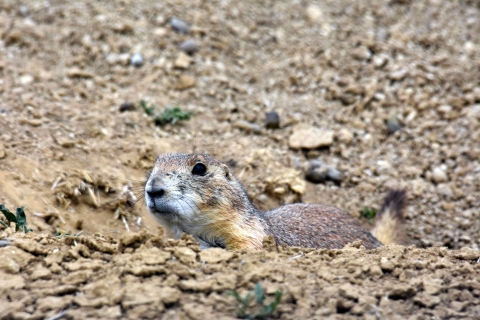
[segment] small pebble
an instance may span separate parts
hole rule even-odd
[[[408,72],[408,69],[404,68],[397,70],[390,73],[389,76],[390,79],[396,81],[400,81],[404,79]]]
[[[186,34],[189,32],[190,26],[184,21],[175,17],[170,20],[170,24],[174,31],[178,32],[176,33]]]
[[[2,114],[7,114],[8,113],[7,109],[3,108],[1,111]]]
[[[432,179],[435,183],[439,183],[446,182],[448,179],[447,175],[445,171],[438,167],[437,167],[433,169],[432,174]]]
[[[192,39],[189,39],[183,42],[179,45],[179,49],[186,53],[190,55],[194,54],[198,49],[198,42]]]
[[[336,183],[340,183],[342,181],[343,177],[343,176],[340,171],[333,167],[329,166],[327,166],[327,179],[328,179]]]
[[[276,111],[272,111],[268,113],[267,112],[265,123],[266,128],[271,129],[275,129],[279,128],[280,124],[280,119],[279,115]]]
[[[309,181],[315,183],[322,183],[326,181],[328,168],[327,167],[324,163],[318,160],[310,160],[309,163],[308,168],[305,173],[305,178]]]
[[[164,16],[160,15],[156,17],[155,23],[159,26],[160,26],[164,25],[166,21]]]
[[[348,129],[344,128],[343,127],[338,133],[336,137],[339,142],[344,143],[348,145],[353,141],[353,135]]]
[[[355,59],[360,60],[369,60],[372,55],[371,51],[366,47],[365,46],[361,46],[357,48],[356,48],[352,51],[352,55]]]
[[[252,132],[257,134],[261,133],[261,127],[256,124],[243,120],[238,120],[232,125],[237,128],[248,132]]]
[[[388,118],[387,127],[389,133],[392,134],[401,129],[401,126],[396,115],[392,115]]]
[[[121,112],[130,111],[134,111],[135,109],[135,104],[131,102],[123,102],[119,107],[119,111]]]
[[[309,181],[315,183],[320,183],[325,182],[327,179],[336,183],[340,183],[342,181],[343,177],[340,171],[335,168],[331,166],[326,164],[319,160],[310,160],[308,163],[308,168],[305,173],[305,178]]]
[[[10,245],[10,242],[5,240],[0,240],[0,247],[5,247]]]
[[[134,53],[130,59],[130,64],[138,68],[142,66],[143,66],[144,62],[143,56],[141,54],[137,53],[135,55]]]
[[[19,7],[19,11],[22,16],[25,17],[29,15],[29,11],[27,6],[23,5]]]

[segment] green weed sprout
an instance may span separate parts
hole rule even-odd
[[[16,224],[15,228],[15,232],[18,232],[20,230],[26,233],[33,230],[27,227],[27,221],[23,206],[16,209],[16,213],[14,214],[8,209],[6,208],[4,204],[0,204],[0,212],[2,212],[5,217],[7,221],[6,222],[1,220],[0,219],[0,224],[1,224],[6,227],[9,227],[11,223],[15,223]]]
[[[254,304],[255,305],[251,306],[251,300],[252,296],[251,292],[247,293],[245,297],[241,297],[239,293],[234,290],[229,292],[237,301],[239,304],[237,317],[244,319],[265,319],[273,313],[276,309],[281,300],[282,292],[277,290],[275,294],[274,300],[268,304],[265,303],[266,298],[262,287],[260,283],[256,283],[254,289],[253,296],[254,294]]]

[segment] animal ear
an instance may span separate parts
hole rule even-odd
[[[223,168],[225,175],[225,176],[228,180],[232,180],[233,178],[233,176],[230,171],[228,167],[224,164],[223,163]]]

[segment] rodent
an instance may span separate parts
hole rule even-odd
[[[234,177],[227,166],[210,155],[202,154],[163,154],[156,159],[153,170],[149,175],[144,189],[146,205],[149,210],[170,236],[178,239],[184,233],[192,235],[200,244],[200,248],[221,247],[231,250],[242,249],[261,249],[264,236],[273,235],[277,245],[317,248],[337,249],[359,239],[368,250],[382,245],[396,242],[401,238],[406,202],[406,190],[391,190],[385,198],[381,209],[377,214],[375,225],[371,233],[363,228],[358,221],[345,212],[334,207],[318,204],[289,204],[267,212],[261,212],[254,207],[241,183]]]

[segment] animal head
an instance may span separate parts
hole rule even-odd
[[[231,173],[227,166],[209,155],[197,154],[166,154],[158,157],[155,162],[154,167],[145,185],[145,196],[147,208],[162,225],[177,239],[184,232],[192,235],[205,247],[217,246],[222,247],[227,247],[226,239],[236,232],[234,225],[240,220],[245,218],[245,213],[251,211],[252,207],[242,186]]]

